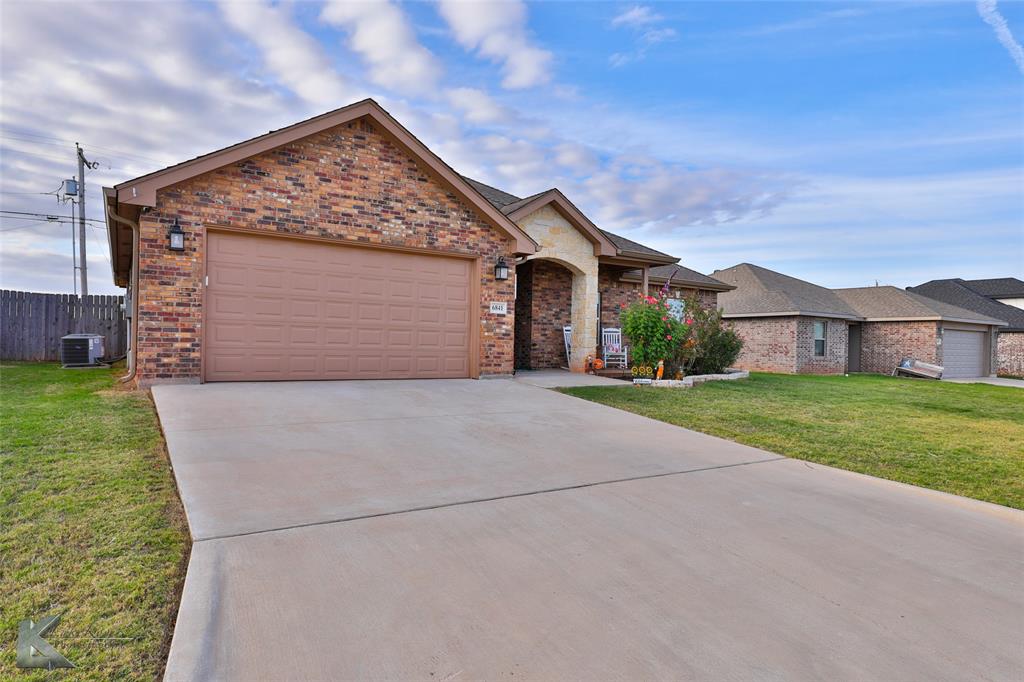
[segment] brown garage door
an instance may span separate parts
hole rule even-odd
[[[471,260],[338,245],[310,240],[244,235],[211,231],[208,237],[207,271],[209,278],[205,319],[204,374],[207,381],[415,378],[456,378],[469,376]]]

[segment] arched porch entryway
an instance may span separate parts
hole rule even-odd
[[[579,372],[585,366],[586,357],[594,355],[597,343],[597,273],[585,271],[577,265],[558,258],[541,258],[533,257],[519,264],[516,269],[515,365],[517,369],[538,369],[568,367]],[[566,356],[563,328],[571,324],[573,328],[572,337],[572,358]]]

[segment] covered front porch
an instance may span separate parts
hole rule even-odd
[[[515,368],[532,370],[566,368],[574,372],[584,372],[588,357],[601,357],[601,332],[603,327],[619,327],[619,306],[640,289],[647,290],[649,266],[677,262],[675,258],[621,238],[606,233],[595,226],[557,190],[550,190],[503,209],[540,247],[537,253],[517,262],[515,269],[516,285],[514,343]],[[620,277],[628,271],[641,273],[641,282],[624,282]],[[571,327],[568,343],[563,329]]]
[[[577,372],[585,370],[587,357],[603,358],[603,330],[620,328],[619,307],[634,297],[643,285],[619,281],[622,267],[594,263],[596,272],[589,272],[559,259],[538,257],[527,260],[517,266],[514,342],[515,368],[521,370],[569,369]],[[567,340],[565,327],[572,327]]]

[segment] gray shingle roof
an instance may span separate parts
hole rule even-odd
[[[602,229],[601,231],[605,234],[620,251],[627,253],[658,257],[670,259],[674,257],[651,248],[629,239]]]
[[[678,264],[668,264],[649,268],[649,281],[656,283],[663,283],[671,277],[672,284],[687,285],[694,285],[695,287],[714,291],[729,291],[735,287],[724,283]],[[642,273],[640,269],[624,272],[621,278],[627,281],[642,281]]]
[[[963,280],[952,279],[934,280],[915,287],[908,287],[909,291],[990,317],[1007,322],[1008,326],[1000,331],[1024,331],[1024,310],[996,301],[981,294],[968,286]]]
[[[836,289],[835,293],[862,317],[868,320],[898,320],[935,319],[991,325],[1005,325],[1004,321],[984,315],[912,292],[890,286],[876,286],[872,287]]]
[[[751,264],[744,263],[726,269],[713,272],[711,276],[718,281],[737,287],[733,290],[719,294],[718,301],[725,317],[741,317],[775,316],[786,314],[849,319],[860,319],[858,313],[831,290],[793,277]]]
[[[465,176],[461,176],[465,180],[479,192],[493,205],[497,208],[501,209],[510,204],[521,201],[520,198],[491,186]]]
[[[992,298],[1007,298],[1024,297],[1024,281],[1011,277],[1000,278],[969,280],[958,280],[974,291],[984,296]]]

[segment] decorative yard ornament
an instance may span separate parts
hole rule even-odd
[[[42,638],[60,622],[60,615],[44,617],[35,623],[29,619],[22,620],[19,625],[16,647],[16,665],[20,668],[28,668],[52,670],[58,668],[75,668],[73,664]]]

